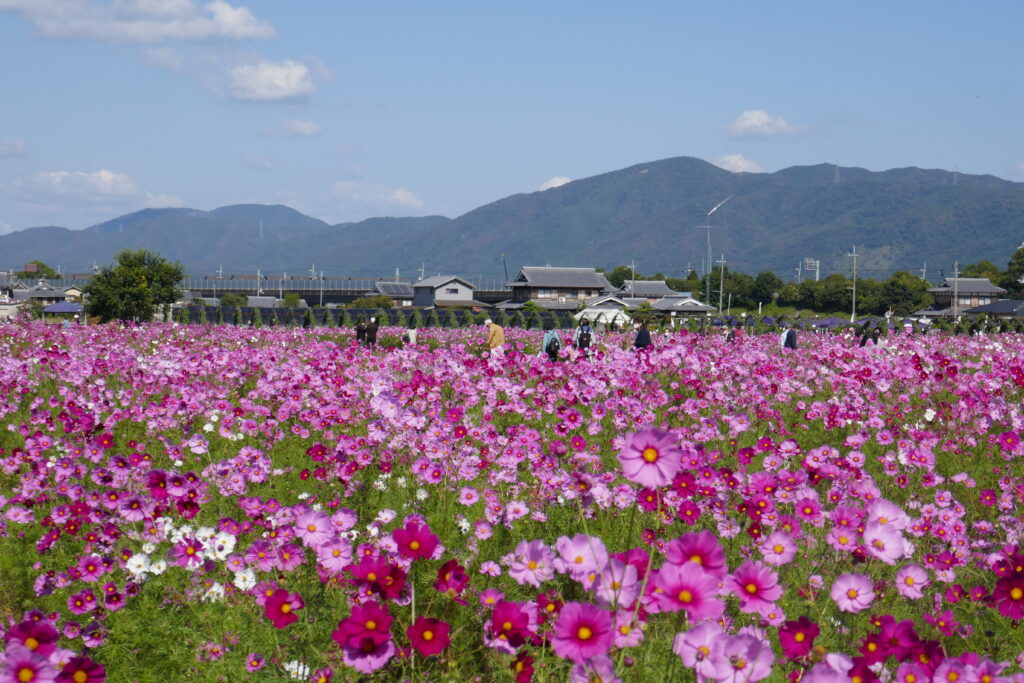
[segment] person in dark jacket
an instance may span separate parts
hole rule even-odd
[[[797,349],[797,336],[796,331],[792,326],[787,331],[784,343],[784,348],[795,350]]]
[[[378,329],[377,319],[371,316],[370,321],[365,330],[365,343],[370,349],[375,348]]]
[[[649,350],[652,346],[652,342],[650,333],[647,327],[647,321],[642,321],[634,325],[636,332],[636,336],[634,340],[633,347],[638,350]]]
[[[355,340],[357,344],[361,344],[365,342],[366,327],[365,323],[361,317],[359,317],[356,322],[354,327],[355,331]]]
[[[580,359],[590,358],[591,354],[591,349],[596,340],[594,331],[588,318],[584,317],[580,322],[580,324],[574,333],[572,342],[578,353]]]

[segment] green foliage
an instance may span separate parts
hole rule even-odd
[[[437,308],[431,309],[426,319],[425,326],[433,328],[441,327],[441,322],[438,313]]]
[[[179,314],[179,322],[183,324],[191,324],[191,314],[188,306],[181,306]]]
[[[310,329],[317,327],[316,321],[315,317],[311,308],[306,308],[303,318],[303,328]]]
[[[201,302],[200,302],[198,310],[198,322],[204,325],[208,323],[206,306]]]
[[[302,301],[298,293],[294,292],[289,292],[284,295],[282,303],[282,308],[293,309],[301,308]]]
[[[240,326],[244,325],[242,308],[237,306],[234,310],[233,321],[234,326]]]
[[[217,325],[225,325],[224,311],[223,306],[217,307],[216,322]]]
[[[352,318],[348,310],[343,309],[341,315],[339,319],[339,325],[340,325],[346,328],[352,328],[354,325]]]
[[[183,267],[177,263],[170,263],[160,256],[146,250],[124,250],[115,255],[115,263],[102,269],[83,290],[86,296],[86,312],[104,322],[112,320],[133,321],[151,321],[160,305],[173,302],[182,295],[178,286],[184,275]]]
[[[384,327],[390,325],[390,320],[388,315],[385,310],[378,310],[375,315],[379,327]]]
[[[419,310],[414,310],[410,316],[409,325],[409,329],[418,329],[424,327],[423,318]]]
[[[261,312],[260,308],[254,308],[252,314],[250,324],[255,328],[262,328],[263,326]]]
[[[33,260],[28,262],[37,266],[37,272],[19,271],[14,273],[15,277],[24,280],[49,279],[58,279],[58,274],[54,269],[42,261],[37,260]]]
[[[247,305],[248,299],[246,295],[236,292],[226,292],[220,296],[220,303],[222,306],[235,307],[244,307]]]
[[[278,314],[277,309],[272,309],[269,324],[272,327],[279,327],[281,323]]]
[[[349,305],[350,308],[367,309],[389,309],[393,307],[393,301],[387,296],[377,294],[369,296],[362,297],[355,300]]]
[[[526,328],[527,324],[526,318],[523,310],[517,310],[513,318],[513,325],[519,328],[524,329]]]

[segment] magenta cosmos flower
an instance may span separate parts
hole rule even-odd
[[[739,635],[735,636],[725,636],[717,641],[712,651],[711,660],[715,670],[713,677],[721,683],[752,683],[766,678],[771,674],[774,655],[770,644],[750,635]]]
[[[297,593],[290,593],[284,589],[277,589],[267,600],[265,604],[265,616],[273,623],[274,627],[280,629],[298,620],[296,612],[304,607],[304,601]]]
[[[693,562],[681,566],[669,564],[664,565],[658,572],[654,580],[656,601],[663,610],[675,612],[685,610],[690,620],[695,622],[700,620],[718,618],[724,610],[724,602],[715,597],[718,589],[718,579],[706,572]]]
[[[699,532],[689,532],[672,541],[667,545],[665,550],[667,563],[678,565],[692,563],[698,566],[710,575],[720,578],[724,577],[728,570],[724,551],[715,536],[709,531],[703,530]]]
[[[668,485],[679,469],[682,454],[674,434],[655,428],[647,428],[628,436],[618,456],[625,478],[646,487],[659,487]]]
[[[555,654],[579,664],[592,657],[606,653],[610,648],[614,638],[612,617],[608,612],[588,603],[569,602],[564,605],[554,628],[552,643]]]
[[[556,567],[567,573],[575,580],[586,583],[588,586],[593,582],[592,578],[588,582],[588,577],[596,577],[606,566],[609,558],[608,553],[603,543],[599,538],[577,533],[571,538],[564,536],[559,537],[554,546],[560,557],[560,562],[556,562]]]
[[[432,533],[428,526],[410,520],[405,524],[404,528],[395,530],[392,535],[400,553],[404,557],[411,559],[429,559],[433,554],[439,543],[438,537]]]
[[[869,578],[861,574],[845,573],[838,577],[831,588],[830,595],[837,604],[840,610],[853,613],[861,612],[870,606],[875,597],[872,584]]]
[[[516,548],[508,573],[520,585],[528,583],[538,588],[541,583],[550,579],[554,576],[554,569],[553,564],[555,556],[549,547],[541,540],[523,541]]]
[[[406,633],[412,646],[425,657],[441,653],[450,643],[450,625],[443,621],[420,616],[413,625],[407,628]]]

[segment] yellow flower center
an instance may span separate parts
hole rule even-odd
[[[691,592],[687,590],[683,590],[679,592],[678,597],[679,601],[685,603],[689,603],[693,601],[693,596]]]
[[[18,675],[18,681],[23,683],[27,683],[31,681],[35,678],[35,673],[33,669],[26,667],[24,667],[19,670]]]
[[[577,636],[581,640],[588,640],[593,636],[591,629],[585,626],[578,628]]]
[[[753,583],[748,583],[745,587],[746,591],[749,593],[753,594],[757,592],[757,586]]]
[[[504,622],[502,626],[503,630],[511,630],[512,628],[512,623],[507,621],[505,622]]]
[[[29,637],[24,641],[24,645],[28,650],[33,651],[37,649],[39,645],[39,641],[33,637]]]
[[[88,679],[88,674],[81,670],[76,670],[72,676],[72,680],[76,683],[86,683]]]
[[[1024,591],[1020,588],[1014,587],[1016,588],[1011,589],[1010,594],[1011,599],[1016,600],[1020,600],[1024,595]]]
[[[806,637],[805,633],[801,632],[797,632],[794,636],[794,640],[798,643],[802,643],[806,638]]]
[[[310,532],[314,532],[316,531],[316,527],[315,524],[311,524],[307,526],[307,530]]]
[[[655,462],[658,459],[659,455],[658,451],[654,448],[648,447],[643,450],[642,455],[643,458],[646,462],[651,463]]]
[[[365,624],[365,628],[368,630],[375,630],[376,626],[376,622],[373,620],[368,620]]]
[[[432,641],[434,637],[434,635],[432,631],[427,630],[423,632],[422,636],[424,640],[428,641]]]
[[[287,603],[285,603],[281,605],[280,609],[282,613],[287,614],[291,612],[291,605]]]
[[[536,569],[538,565],[535,561],[532,560],[527,563],[528,569],[532,570]]]
[[[377,580],[376,574],[372,572],[371,572],[367,574],[367,579],[372,582]]]
[[[847,592],[847,595],[849,599],[855,599],[857,598],[859,594],[857,590],[853,589],[849,589]]]
[[[409,545],[412,550],[417,550],[420,548],[420,544],[417,540],[413,540]]]
[[[773,550],[776,554],[780,554],[784,551],[784,547],[780,544],[776,544],[773,548]]]

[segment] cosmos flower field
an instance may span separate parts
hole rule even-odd
[[[370,350],[353,345],[351,331],[178,325],[59,327],[31,323],[0,326],[0,630],[4,638],[1,682],[372,680],[535,681],[1024,681],[1024,445],[1024,336],[898,336],[885,349],[861,348],[839,336],[802,335],[799,351],[781,350],[775,333],[734,342],[682,332],[655,335],[655,351],[638,357],[626,336],[604,335],[592,360],[551,362],[538,354],[541,332],[510,329],[502,360],[481,354],[482,330],[421,330],[416,346]]]

